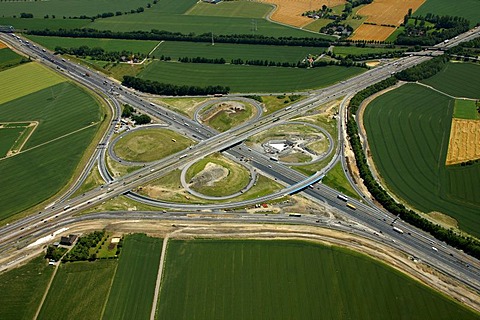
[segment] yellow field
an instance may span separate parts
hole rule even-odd
[[[310,10],[317,10],[321,8],[324,4],[330,7],[332,7],[343,4],[347,1],[343,0],[259,0],[259,2],[266,3],[274,4],[276,7],[270,18],[274,21],[298,27],[304,26],[314,21],[313,19],[307,17],[303,17],[302,14],[303,13]]]
[[[408,9],[411,8],[414,13],[426,0],[376,0],[357,11],[357,15],[368,16],[367,22],[378,24],[385,24],[399,26],[403,22],[404,16],[408,13]]]
[[[63,77],[37,63],[32,62],[19,65],[19,66],[0,72],[0,92],[0,104],[13,100],[18,98],[41,90],[62,82],[67,81]]]
[[[388,36],[394,32],[396,28],[377,25],[363,24],[358,28],[356,29],[350,39],[355,40],[375,40],[382,41],[388,38]]]
[[[446,165],[461,163],[470,160],[480,159],[480,120],[474,120],[458,119],[454,118],[452,122],[449,144],[446,162]]]

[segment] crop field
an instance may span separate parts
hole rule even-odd
[[[377,25],[363,24],[355,30],[350,39],[355,40],[374,40],[383,41],[387,39],[395,30],[395,28],[391,27]]]
[[[403,21],[405,15],[411,7],[413,13],[423,4],[425,0],[409,0],[405,1],[389,0],[377,0],[363,7],[356,13],[363,16],[368,16],[366,22],[374,23],[379,25],[384,24],[399,26]]]
[[[330,85],[358,74],[366,70],[355,66],[350,68],[334,66],[322,67],[310,69],[296,68],[269,67],[234,65],[194,64],[163,62],[152,62],[139,76],[140,78],[179,85],[196,85],[200,86],[217,85],[229,86],[232,92],[288,92],[322,87]]]
[[[162,239],[148,237],[142,234],[126,235],[118,266],[107,302],[103,319],[113,319],[117,320],[124,319],[148,319],[151,311],[153,300],[158,269],[162,247]]]
[[[1,303],[0,314],[0,319],[33,319],[52,274],[53,270],[41,256],[33,259],[25,265],[7,272],[0,274],[0,299]]]
[[[10,157],[0,160],[0,183],[4,188],[0,196],[0,203],[4,204],[0,210],[0,221],[16,213],[26,209],[48,198],[57,192],[68,183],[84,152],[90,143],[97,129],[101,116],[98,102],[82,89],[49,72],[33,63],[29,63],[0,73],[0,82],[7,87],[11,88],[17,92],[0,91],[0,119],[1,123],[10,122],[28,122],[37,121],[39,124],[20,152]],[[9,79],[15,83],[5,83]],[[18,69],[20,75],[13,73]],[[41,78],[42,73],[46,78]],[[37,79],[36,83],[31,79]]]
[[[28,63],[0,72],[0,86],[2,89],[0,92],[0,104],[25,96],[65,81],[65,78],[60,77],[60,76],[39,64],[35,63]],[[4,120],[2,116],[0,120]],[[24,120],[31,120],[29,119],[21,119]]]
[[[318,319],[320,314],[322,319],[476,319],[478,315],[440,294],[386,265],[356,252],[336,247],[330,247],[299,241],[210,240],[169,240],[165,266],[156,317],[158,319]]]
[[[33,2],[27,1],[18,1],[0,2],[0,10],[3,16],[10,17],[19,16],[21,12],[32,13],[35,18],[44,18],[45,15],[49,15],[51,20],[62,20],[64,16],[69,17],[85,15],[88,16],[94,16],[101,13],[110,12],[114,13],[118,11],[124,12],[146,5],[146,2],[141,0],[97,0],[93,1],[71,0],[52,0],[48,1],[38,1]]]
[[[250,178],[250,173],[246,168],[218,154],[215,154],[202,159],[191,166],[186,173],[186,181],[191,184],[190,187],[196,191],[209,196],[227,196],[239,191],[248,185]],[[222,167],[226,172],[226,176],[220,179],[213,173],[214,169],[209,169],[211,164],[214,164],[218,167]]]
[[[463,97],[475,99],[480,99],[480,81],[477,80],[480,78],[480,65],[471,63],[449,63],[443,70],[432,77],[421,81],[422,82],[450,95],[457,97]]]
[[[263,18],[273,9],[272,6],[255,2],[247,1],[231,1],[226,2],[224,1],[214,5],[207,3],[203,2],[199,2],[189,10],[185,13],[189,15],[210,16],[232,17],[255,18]]]
[[[455,102],[454,111],[454,115],[453,113],[454,118],[466,119],[475,120],[480,120],[480,113],[477,109],[476,101],[472,100],[460,99],[456,99]]]
[[[21,63],[22,62],[24,58],[16,53],[10,49],[4,46],[4,44],[0,42],[0,71],[4,70],[13,66],[15,66]]]
[[[2,128],[2,126],[0,123],[0,158],[1,158],[5,157],[19,137],[20,137],[22,133],[25,129],[24,127]]]
[[[170,155],[181,151],[194,143],[193,141],[176,132],[166,129],[151,128],[144,130],[137,130],[128,134],[117,142],[114,148],[116,155],[125,160],[139,162],[148,162],[158,160]]]
[[[400,50],[397,48],[393,49],[385,48],[365,47],[365,48],[353,46],[338,46],[334,47],[333,52],[335,55],[339,55],[343,56],[350,55],[374,54],[381,53],[385,53]]]
[[[177,14],[184,14],[196,4],[198,0],[159,0],[158,5],[152,6],[151,10],[147,11],[152,11],[158,14],[168,15]]]
[[[426,0],[422,6],[416,11],[415,10],[415,15],[421,15],[425,16],[427,13],[431,13],[439,15],[461,16],[467,18],[470,22],[470,26],[473,27],[476,23],[480,22],[480,15],[478,14],[480,11],[480,2],[476,0],[464,0],[460,1],[440,0]]]
[[[293,28],[268,21],[264,19],[258,19],[255,23],[256,27],[252,28],[252,18],[203,16],[189,15],[162,15],[152,10],[139,14],[126,15],[104,19],[98,19],[94,22],[88,25],[88,27],[102,30],[123,31],[142,30],[149,31],[152,29],[163,30],[187,34],[192,32],[196,34],[210,33],[219,34],[255,34],[278,37],[310,37],[328,39],[334,39],[330,36],[326,36]]]
[[[472,160],[480,159],[480,120],[455,119],[455,117],[452,121],[446,164],[448,165],[460,163]]]
[[[99,47],[107,51],[120,51],[124,50],[131,51],[135,53],[140,52],[138,53],[148,54],[160,41],[133,40],[111,39],[85,38],[52,37],[28,35],[28,38],[37,43],[53,51],[56,46],[67,48],[84,46],[95,47]]]
[[[268,60],[278,62],[297,62],[302,60],[309,54],[319,54],[324,51],[324,48],[312,47],[282,46],[256,45],[241,44],[215,43],[213,47],[210,43],[183,42],[171,41],[165,41],[154,51],[153,55],[158,58],[162,55],[171,57],[173,60],[183,57],[207,57],[212,59],[219,58],[223,58],[229,63],[232,59],[253,60]]]
[[[271,15],[271,19],[278,22],[298,27],[301,27],[312,22],[313,19],[306,17],[302,16],[302,12],[303,13],[310,10],[316,10],[321,9],[322,5],[327,5],[330,7],[346,3],[344,0],[297,0],[293,1],[289,0],[259,0],[259,2],[272,4],[276,6],[276,8]]]
[[[460,228],[479,237],[480,215],[480,163],[467,166],[445,166],[454,104],[453,99],[427,88],[412,84],[407,84],[395,90],[388,92],[372,101],[365,110],[364,121],[370,147],[376,167],[389,189],[412,206],[424,212],[440,212],[450,216],[458,221]]]
[[[90,22],[90,20],[80,19],[45,19],[41,18],[27,19],[16,18],[0,17],[0,25],[10,25],[14,26],[18,30],[42,30],[47,28],[51,30],[57,30],[61,28],[70,29],[77,28],[81,28],[87,26]]]
[[[59,265],[59,269],[49,290],[45,301],[40,312],[38,319],[100,319],[104,305],[106,301],[117,264],[117,260],[101,260],[93,262],[76,262]]]

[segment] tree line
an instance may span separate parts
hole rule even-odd
[[[434,75],[443,69],[446,65],[450,58],[446,55],[442,55],[422,63],[410,68],[404,70],[400,72],[396,73],[395,77],[400,80],[407,81],[417,81],[428,78]]]
[[[222,94],[226,94],[231,90],[228,86],[226,87],[218,85],[216,86],[208,86],[204,87],[196,86],[180,85],[168,84],[155,81],[147,80],[142,79],[131,76],[124,76],[123,78],[122,85],[144,92],[161,95],[179,96],[190,95],[203,95]]]
[[[405,221],[431,234],[436,238],[473,256],[480,259],[480,242],[472,237],[456,234],[453,230],[444,228],[422,217],[412,210],[408,209],[402,204],[396,202],[377,182],[373,176],[368,166],[366,158],[362,148],[362,144],[358,132],[358,126],[354,117],[361,103],[368,97],[397,83],[397,79],[391,76],[390,78],[366,88],[355,95],[351,100],[348,107],[347,132],[349,140],[355,155],[355,160],[361,177],[365,185],[374,198],[387,210],[393,214],[398,216]]]
[[[193,33],[185,34],[178,32],[162,31],[153,29],[149,31],[114,32],[109,30],[99,30],[88,28],[77,28],[75,29],[65,29],[51,30],[47,29],[41,30],[28,30],[28,34],[44,36],[72,37],[77,38],[99,38],[122,39],[147,40],[155,40],[159,41],[163,40],[178,41],[203,42],[212,42],[212,33],[197,34]],[[215,35],[214,40],[220,43],[254,44],[275,45],[298,46],[328,47],[332,41],[311,37],[276,37],[260,35],[238,34],[232,34],[230,35]]]
[[[146,55],[138,52],[134,53],[130,51],[125,50],[119,51],[106,51],[102,48],[98,47],[90,47],[83,45],[84,46],[76,47],[66,48],[58,46],[55,47],[55,54],[68,54],[83,58],[87,57],[91,57],[92,59],[106,61],[116,61],[129,60],[133,58],[142,59],[146,57]]]

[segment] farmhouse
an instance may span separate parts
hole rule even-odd
[[[73,234],[71,234],[67,237],[62,236],[60,242],[61,245],[71,246],[74,243],[78,236]]]

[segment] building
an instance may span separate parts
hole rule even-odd
[[[74,243],[78,236],[76,235],[71,234],[67,237],[62,236],[60,242],[61,245],[71,246]]]

